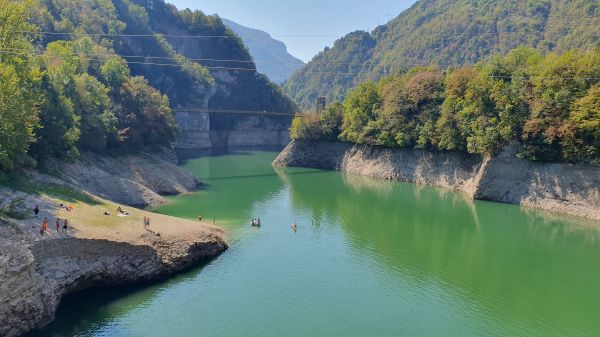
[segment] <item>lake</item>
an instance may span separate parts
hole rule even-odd
[[[29,336],[118,336],[135,337],[172,336],[261,336],[561,336],[600,336],[600,232],[589,222],[503,204],[473,201],[463,195],[449,191],[310,169],[275,170],[270,166],[276,152],[237,152],[228,154],[189,160],[185,166],[197,174],[206,185],[196,193],[170,198],[170,203],[155,212],[194,219],[200,216],[228,230],[230,250],[214,261],[161,283],[118,289],[93,290],[67,297],[59,309],[56,321],[46,330]],[[262,217],[262,228],[252,228],[249,221],[255,216]],[[291,223],[298,223],[298,231],[291,230]]]

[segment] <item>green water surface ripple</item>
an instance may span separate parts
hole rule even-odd
[[[47,329],[31,336],[120,336],[135,337],[172,336],[261,336],[561,336],[600,336],[600,233],[593,224],[509,205],[472,201],[461,194],[435,189],[308,169],[273,170],[270,165],[276,154],[269,152],[244,152],[189,161],[186,166],[201,177],[206,184],[198,193],[170,198],[171,203],[157,210],[161,213],[194,219],[200,215],[226,228],[229,232],[230,250],[213,262],[162,283],[114,290],[94,290],[68,297],[60,308],[56,321]],[[250,228],[250,219],[256,215],[262,218],[263,228]],[[300,226],[296,233],[289,227],[294,221]]]

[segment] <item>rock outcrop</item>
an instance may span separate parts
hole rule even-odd
[[[57,172],[62,180],[80,189],[90,193],[121,204],[138,207],[157,206],[165,202],[163,195],[174,195],[195,190],[199,184],[198,179],[190,172],[176,165],[176,157],[167,151],[156,154],[123,155],[112,157],[104,156],[92,153],[84,153],[76,163],[69,163],[53,159],[49,164],[53,171]]]
[[[183,237],[168,237],[162,238],[148,234],[144,234],[132,241],[124,242],[75,238],[35,241],[16,226],[4,221],[0,225],[0,314],[0,336],[10,337],[22,334],[30,330],[43,327],[52,321],[61,299],[66,295],[92,287],[122,285],[143,281],[159,279],[215,257],[228,248],[219,233],[204,233]]]
[[[517,204],[600,221],[600,168],[565,164],[544,164],[518,159],[516,155],[518,148],[514,146],[507,146],[498,156],[491,158],[456,153],[384,148],[337,142],[303,141],[293,141],[278,157],[273,164],[277,167],[291,166],[338,170],[354,174],[446,188],[463,192],[476,199]]]

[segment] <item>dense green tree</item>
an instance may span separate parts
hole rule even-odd
[[[380,123],[377,122],[381,107],[382,101],[377,85],[373,82],[369,82],[360,85],[350,93],[344,102],[344,111],[342,132],[339,138],[345,141],[370,144],[379,145],[378,138]]]
[[[130,75],[129,69],[126,62],[121,58],[117,56],[113,56],[104,63],[101,68],[100,72],[105,84],[112,88],[117,90],[120,89],[123,84],[127,79]]]
[[[37,86],[40,75],[39,69],[33,64],[32,59],[28,53],[33,50],[31,34],[19,34],[15,32],[30,31],[35,31],[35,27],[28,23],[32,1],[15,2],[7,0],[0,0],[0,50],[5,51],[0,53],[0,169],[6,170],[13,169],[22,163],[26,156],[29,144],[34,140],[34,132],[38,122],[37,111]]]
[[[461,122],[460,113],[464,108],[466,104],[466,94],[470,81],[477,75],[474,69],[468,67],[459,69],[447,76],[445,86],[445,99],[440,108],[440,117],[436,123],[436,135],[434,139],[437,149],[452,151],[466,151],[467,147],[466,140],[461,130]]]
[[[121,102],[123,110],[121,118],[119,122],[120,136],[127,146],[133,149],[139,149],[144,146],[163,145],[167,145],[174,140],[177,133],[175,125],[175,121],[170,109],[168,96],[163,95],[149,85],[146,79],[138,76],[130,79],[123,84],[123,95]]]
[[[337,140],[342,132],[342,125],[343,121],[344,107],[342,102],[333,102],[325,108],[321,116],[320,117],[320,121],[322,138],[328,140]]]
[[[588,91],[587,95],[581,98],[575,102],[568,121],[567,134],[563,142],[565,149],[565,157],[575,162],[579,161],[590,162],[600,165],[600,84],[596,84]]]
[[[325,138],[322,133],[322,125],[318,115],[314,112],[308,112],[294,118],[290,130],[290,137],[293,139],[318,140],[324,140]]]
[[[579,99],[586,95],[590,87],[596,83],[600,77],[600,54],[597,50],[588,52],[571,51],[561,55],[552,53],[542,60],[532,73],[531,83],[532,87],[531,116],[526,122],[523,136],[524,144],[524,155],[529,158],[537,160],[549,161],[572,160],[571,156],[563,152],[564,139],[569,137],[571,129],[567,121],[574,103]]]
[[[528,46],[544,52],[563,52],[576,48],[585,49],[598,46],[600,7],[597,0],[494,0],[423,0],[416,3],[397,17],[369,32],[353,32],[337,41],[332,48],[327,48],[293,76],[284,84],[285,91],[305,109],[312,107],[317,96],[325,96],[331,99],[342,100],[350,89],[367,80],[377,80],[399,70],[407,70],[418,64],[459,67],[489,59],[492,55],[505,54],[515,47]]]
[[[475,77],[469,82],[465,95],[465,103],[459,114],[459,123],[461,131],[467,142],[467,150],[472,153],[492,155],[499,151],[503,145],[518,137],[522,120],[514,117],[522,115],[518,109],[522,107],[515,102],[520,98],[511,92],[511,74],[501,66],[492,64],[483,66]]]
[[[70,43],[65,41],[58,41],[49,44],[42,58],[45,70],[42,86],[44,97],[40,112],[40,121],[41,127],[37,132],[38,138],[32,149],[32,153],[39,159],[43,160],[49,156],[55,156],[59,158],[73,160],[80,155],[77,146],[81,133],[79,127],[80,117],[76,113],[72,97],[75,93],[75,81],[80,65],[78,57],[72,53]]]
[[[464,67],[443,72],[433,68],[419,67],[382,79],[379,84],[368,82],[351,91],[341,108],[337,104],[330,106],[334,111],[342,110],[341,140],[374,145],[406,147],[465,152],[487,156],[495,155],[509,143],[522,143],[520,157],[532,160],[557,162],[561,161],[596,164],[600,162],[600,50],[578,51],[542,56],[539,52],[529,48],[518,48],[502,57],[494,57],[490,62],[482,62],[473,67]],[[296,121],[295,138],[331,139],[331,133],[323,132],[336,124],[323,117]]]
[[[334,102],[327,106],[321,115],[314,112],[302,113],[292,121],[292,125],[290,129],[290,134],[292,139],[307,139],[330,140],[337,140],[340,136],[342,129],[344,110],[344,105],[340,102]]]
[[[5,170],[14,168],[22,162],[26,156],[29,144],[33,139],[33,134],[34,128],[37,123],[37,117],[32,100],[28,97],[28,93],[20,86],[20,78],[13,66],[6,64],[0,63],[0,168]]]
[[[415,68],[406,74],[389,81],[383,86],[384,116],[386,128],[385,137],[391,136],[393,140],[389,145],[397,145],[402,147],[413,146],[420,148],[431,148],[435,133],[435,126],[439,111],[439,106],[443,100],[444,88],[443,82],[444,78],[442,73],[436,70],[422,69]]]
[[[83,74],[75,77],[75,94],[73,98],[74,108],[77,113],[80,117],[80,126],[81,134],[78,145],[80,149],[101,152],[105,151],[109,141],[116,141],[117,137],[117,127],[118,121],[111,109],[111,101],[108,95],[109,90],[94,77],[87,74]]]

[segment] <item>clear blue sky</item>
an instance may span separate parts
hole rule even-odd
[[[199,9],[208,14],[216,14],[246,26],[263,30],[275,36],[306,35],[328,35],[341,36],[355,30],[366,30],[370,31],[376,27],[378,23],[382,24],[397,16],[405,9],[412,5],[417,0],[256,0],[252,1],[246,0],[165,0],[181,8]],[[326,46],[331,46],[337,38],[331,37],[307,38],[277,37],[286,43],[291,54],[305,61],[309,60]]]

